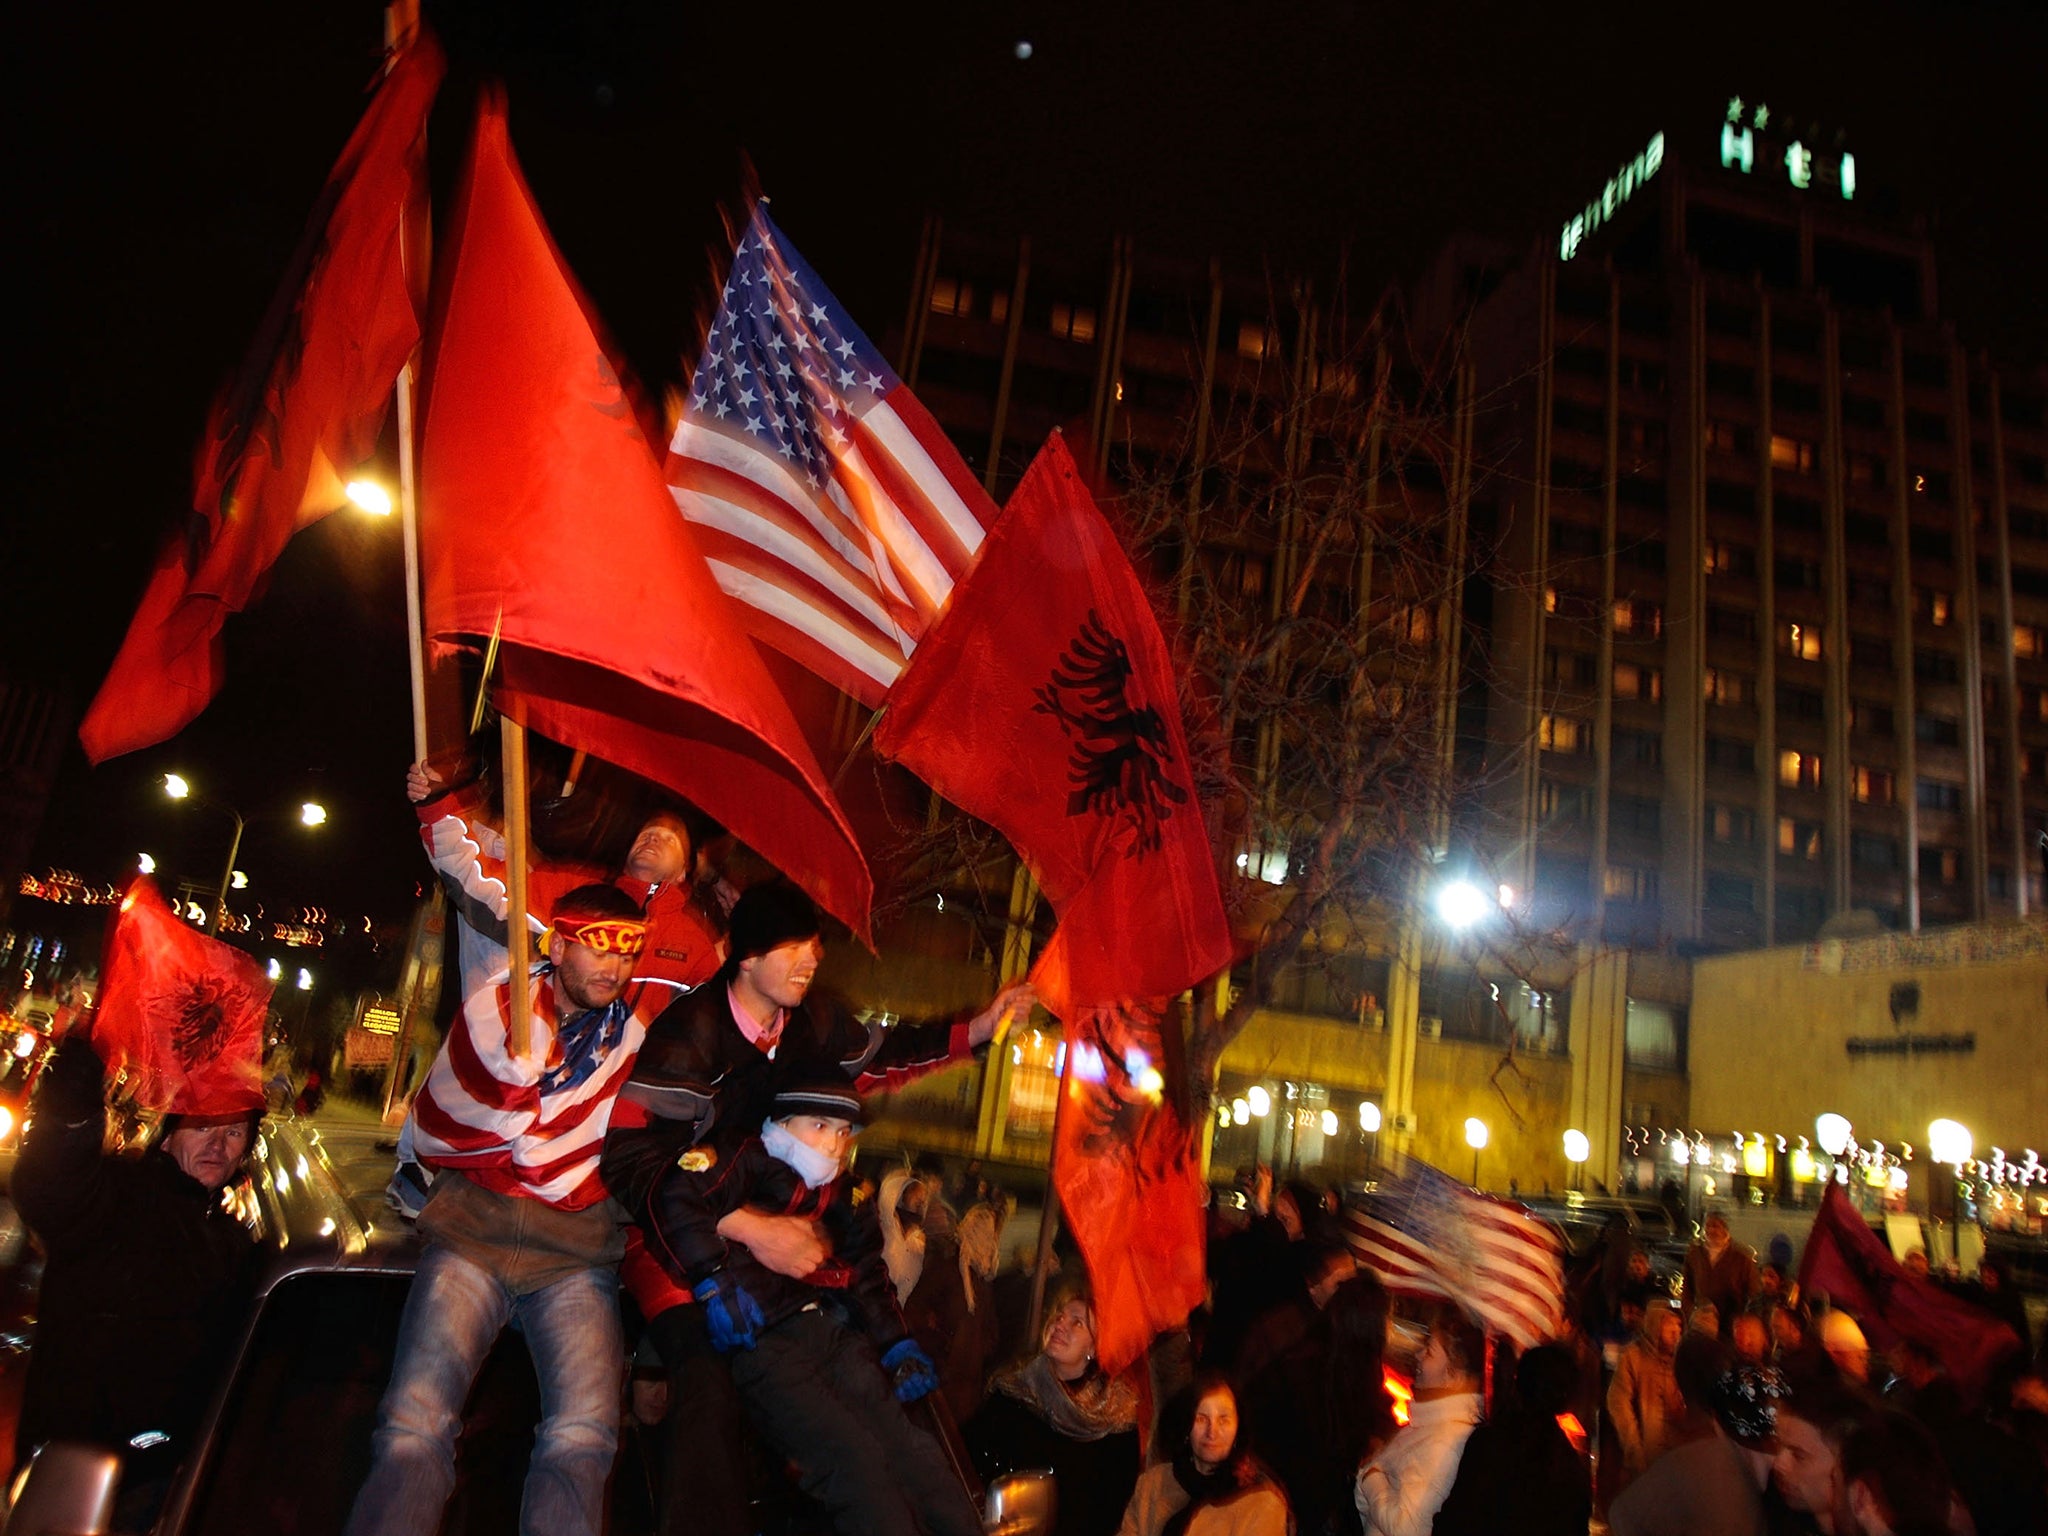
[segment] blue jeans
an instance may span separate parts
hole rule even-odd
[[[580,1271],[528,1295],[513,1295],[488,1271],[438,1244],[427,1246],[402,1316],[392,1376],[379,1408],[371,1469],[345,1527],[346,1536],[434,1536],[455,1485],[455,1445],[466,1400],[490,1349],[509,1321],[525,1335],[541,1387],[542,1413],[522,1497],[521,1536],[596,1536],[603,1528],[606,1483],[616,1454],[625,1348],[617,1308],[617,1274],[608,1268]]]

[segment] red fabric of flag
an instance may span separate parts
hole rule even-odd
[[[1974,1395],[1982,1392],[1996,1363],[2022,1343],[2006,1324],[1925,1279],[1909,1275],[1837,1185],[1829,1184],[1802,1255],[1799,1282],[1802,1293],[1825,1292],[1832,1304],[1856,1317],[1872,1347],[1887,1350],[1904,1338],[1932,1350],[1964,1392]]]
[[[1187,1128],[1164,1094],[1158,1063],[1162,1058],[1159,1019],[1148,1008],[1083,1010],[1067,1021],[1065,1049],[1075,1054],[1064,1077],[1066,1100],[1059,1115],[1054,1174],[1059,1201],[1083,1252],[1096,1306],[1096,1352],[1103,1369],[1113,1375],[1138,1358],[1156,1334],[1181,1326],[1205,1295],[1203,1191],[1199,1160]]]
[[[866,863],[787,705],[674,506],[652,447],[511,152],[501,94],[482,102],[442,275],[446,279],[430,341],[422,474],[422,558],[427,629],[439,645],[471,644],[500,632],[498,702],[509,714],[548,736],[671,787],[725,825],[865,938],[872,885]]]
[[[1055,434],[1033,462],[939,622],[923,639],[891,693],[875,737],[878,752],[910,768],[950,801],[999,830],[1027,861],[1060,916],[1060,929],[1036,980],[1049,1008],[1059,1015],[1130,999],[1164,999],[1227,966],[1232,948],[1205,824],[1192,780],[1170,653],[1139,578],[1083,483],[1062,438]]]
[[[292,535],[341,504],[340,477],[371,455],[397,375],[419,341],[420,323],[407,273],[408,210],[425,208],[424,126],[445,66],[439,46],[424,31],[394,62],[329,176],[292,263],[235,382],[215,405],[199,450],[192,515],[163,551],[112,667],[80,725],[80,741],[94,763],[167,739],[195,719],[224,681],[219,635],[226,615],[246,608]]]
[[[110,927],[92,1039],[109,1070],[126,1069],[139,1103],[188,1116],[226,1114],[260,1107],[264,1102],[260,1079],[264,1034],[272,987],[261,966],[245,953],[197,931],[178,916],[147,877],[138,877],[126,892]]]

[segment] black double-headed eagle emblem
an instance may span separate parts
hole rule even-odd
[[[1067,815],[1093,814],[1115,823],[1114,842],[1127,853],[1141,856],[1158,850],[1166,821],[1190,796],[1173,778],[1174,762],[1167,719],[1159,707],[1132,697],[1135,672],[1126,643],[1106,627],[1093,609],[1055,663],[1046,683],[1036,688],[1034,712],[1055,717],[1069,740]]]

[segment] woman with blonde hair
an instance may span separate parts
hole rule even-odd
[[[1051,1468],[1057,1482],[1057,1509],[1053,1536],[1114,1536],[1140,1471],[1136,1395],[1128,1383],[1104,1375],[1095,1357],[1095,1313],[1091,1298],[1077,1291],[1058,1297],[1045,1323],[1040,1349],[1020,1365],[993,1378],[987,1400],[964,1429],[965,1440],[984,1479],[1036,1468]]]

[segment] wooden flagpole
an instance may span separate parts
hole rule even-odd
[[[409,651],[414,761],[425,762],[429,755],[425,678],[418,517],[416,491],[414,422],[415,364],[410,359],[397,377],[396,410],[398,434],[400,503],[403,540]]]
[[[531,951],[528,918],[527,844],[529,822],[525,727],[501,710],[500,727],[507,872],[507,939],[510,1009],[509,1048],[513,1057],[523,1057],[529,1050],[531,1030],[531,1002],[528,984]]]
[[[1056,1177],[1062,1145],[1062,1131],[1069,1114],[1069,1092],[1074,1074],[1078,1030],[1063,1022],[1062,1057],[1051,1150],[1047,1167],[1047,1181],[1036,1253],[1025,1341],[1034,1347],[1041,1336],[1048,1268],[1059,1217]]]

